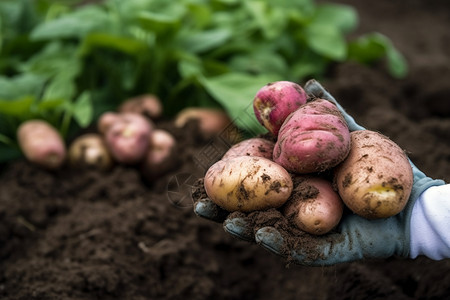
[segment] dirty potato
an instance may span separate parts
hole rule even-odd
[[[204,181],[205,190],[209,198],[215,203],[226,210],[247,212],[279,207],[284,204],[291,194],[293,186],[292,180],[289,173],[281,166],[266,158],[249,156],[241,156],[224,160],[220,160],[210,167],[206,173]]]

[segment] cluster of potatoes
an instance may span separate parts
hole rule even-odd
[[[350,131],[344,117],[334,103],[324,99],[309,97],[301,86],[293,82],[285,81],[277,81],[266,85],[258,91],[253,101],[254,112],[258,120],[270,133],[262,137],[250,138],[232,146],[224,156],[207,170],[204,180],[205,191],[210,199],[225,210],[247,212],[276,208],[281,210],[290,221],[302,230],[317,235],[323,235],[337,226],[341,220],[345,206],[358,215],[370,219],[386,218],[398,214],[405,207],[411,192],[413,180],[412,168],[407,157],[401,148],[386,136],[370,130]]]

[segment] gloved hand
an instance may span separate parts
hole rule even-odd
[[[218,222],[223,222],[225,231],[243,240],[256,242],[266,249],[274,253],[287,258],[296,263],[304,265],[329,265],[369,258],[386,258],[395,255],[408,258],[410,245],[410,222],[412,209],[417,199],[423,191],[432,186],[445,184],[442,180],[434,180],[428,177],[410,162],[413,169],[414,181],[412,192],[405,208],[401,213],[386,219],[369,220],[351,213],[344,214],[338,227],[327,235],[311,237],[314,242],[309,244],[307,248],[291,247],[292,243],[287,243],[283,234],[273,226],[266,226],[258,229],[253,228],[252,223],[242,214],[229,214],[207,198],[202,199],[194,204],[194,210],[197,215]],[[352,117],[348,115],[336,100],[315,80],[309,80],[304,87],[308,95],[329,100],[336,104],[344,116],[348,124],[350,131],[365,129],[358,125]]]

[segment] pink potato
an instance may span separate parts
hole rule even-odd
[[[254,156],[263,157],[268,159],[272,159],[273,154],[274,142],[271,141],[264,138],[259,138],[251,138],[240,142],[234,145],[223,155],[222,160],[227,159],[232,157],[243,156]]]
[[[149,147],[141,166],[141,171],[143,175],[146,179],[151,181],[155,179],[159,176],[167,172],[175,167],[178,161],[174,156],[174,153],[176,145],[176,140],[174,136],[166,130],[160,129],[154,129],[150,135],[149,140]]]
[[[263,86],[257,93],[253,101],[253,106],[256,118],[263,126],[276,136],[281,126],[288,115],[307,102],[308,96],[301,86],[293,82],[287,81],[276,81]]]
[[[120,114],[115,112],[113,112],[107,111],[109,112],[104,112],[99,118],[97,124],[97,129],[101,134],[105,134],[112,124],[116,123],[120,118]]]
[[[121,104],[118,110],[121,113],[129,113],[127,112],[143,114],[154,120],[158,119],[162,115],[163,107],[161,102],[159,98],[154,95],[150,94],[145,94],[143,95],[137,96],[126,100]]]
[[[319,177],[302,175],[294,177],[294,187],[291,196],[284,207],[284,215],[300,229],[314,235],[322,235],[328,232],[334,228],[339,224],[343,213],[344,205],[337,192],[334,190],[331,182]]]
[[[19,145],[25,157],[31,162],[48,169],[56,169],[62,166],[66,158],[66,147],[63,139],[59,132],[51,125],[45,121],[41,120],[29,120],[22,123],[17,130],[17,137]]]
[[[149,146],[149,137],[153,129],[153,125],[147,118],[140,114],[132,113],[119,114],[118,118],[110,125],[105,134],[105,142],[114,159],[120,163],[127,164],[135,164],[143,160]]]
[[[224,110],[209,108],[189,107],[182,110],[176,115],[175,120],[175,125],[178,127],[183,127],[187,122],[191,120],[195,120],[198,122],[201,133],[206,137],[211,137],[219,134],[231,126],[233,126],[231,120]]]
[[[349,152],[351,142],[349,129],[342,115],[336,106],[329,101],[321,99],[316,99],[304,105],[298,109],[287,118],[280,129],[273,156],[274,161],[286,168],[288,171],[299,174],[322,172],[335,166],[345,159]]]

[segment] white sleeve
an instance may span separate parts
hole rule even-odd
[[[410,232],[410,257],[415,258],[421,254],[435,260],[450,258],[450,184],[430,187],[421,194],[414,205],[411,217]]]

